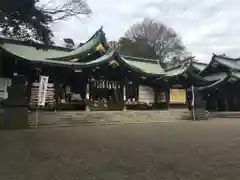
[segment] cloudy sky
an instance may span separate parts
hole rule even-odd
[[[101,26],[103,26],[108,40],[115,40],[124,35],[125,31],[134,23],[141,21],[144,18],[150,18],[161,21],[176,31],[182,38],[183,42],[187,49],[189,51],[201,61],[208,62],[213,52],[218,54],[221,53],[233,57],[240,57],[240,12],[239,8],[240,4],[239,0],[155,0],[123,0],[119,1],[107,0],[88,0],[88,3],[91,8],[93,13],[90,19],[79,20],[74,18],[67,21],[59,22],[52,25],[52,27],[55,33],[55,39],[59,45],[63,42],[62,37],[68,37],[72,38],[77,42],[84,42]]]

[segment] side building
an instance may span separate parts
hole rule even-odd
[[[240,88],[240,59],[233,58],[227,57],[224,55],[219,55],[213,54],[211,61],[207,64],[195,63],[195,82],[204,82],[196,88],[201,93],[206,105],[206,109],[209,111],[240,111],[240,98],[239,94]]]

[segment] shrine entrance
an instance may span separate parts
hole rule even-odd
[[[89,105],[91,110],[122,110],[124,109],[123,92],[123,85],[122,83],[118,81],[108,80],[98,80],[92,79],[89,83],[89,92],[90,90],[89,99]]]

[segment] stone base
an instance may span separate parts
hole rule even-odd
[[[200,113],[202,114],[198,113],[195,115],[195,119],[196,121],[199,120],[208,120],[208,113],[204,111],[205,112]],[[194,120],[193,113],[194,112],[189,111],[189,112],[183,115],[182,118],[182,119],[187,120]]]
[[[26,107],[13,107],[9,108],[6,108],[4,111],[4,116],[2,125],[2,129],[23,129],[28,128],[28,108]]]

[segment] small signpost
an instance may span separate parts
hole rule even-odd
[[[44,106],[46,101],[47,91],[49,77],[47,76],[40,76],[40,80],[39,84],[38,95],[37,103],[36,114],[36,128],[38,127],[39,119],[39,108],[40,106]]]
[[[195,91],[193,84],[192,87],[192,101],[191,106],[192,104],[192,110],[193,120],[195,121],[196,120],[195,107],[195,95],[194,91]]]

